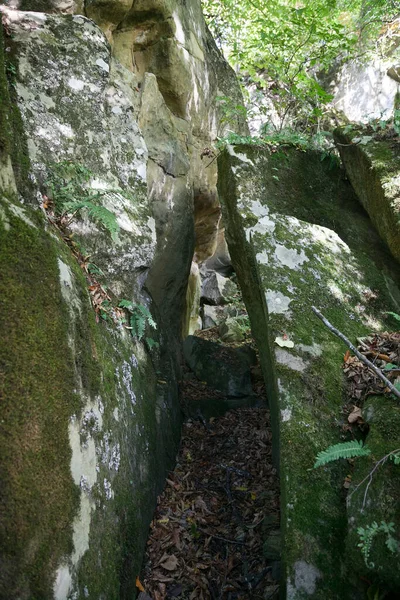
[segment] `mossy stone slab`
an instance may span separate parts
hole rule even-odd
[[[184,340],[183,349],[185,360],[200,381],[204,381],[211,387],[229,397],[235,397],[248,396],[252,394],[251,376],[250,367],[256,363],[255,353],[249,347],[233,348],[195,336],[189,336]]]
[[[338,128],[335,132],[335,139],[349,179],[362,205],[369,215],[373,223],[395,259],[400,263],[400,152],[399,145],[389,140],[377,140],[365,135],[361,130],[346,134]],[[366,139],[366,143],[359,142]]]
[[[314,166],[315,176],[305,177],[298,167],[307,159],[281,149],[283,169],[270,152],[252,147],[230,146],[219,158],[219,192],[222,201],[229,249],[250,318],[266,380],[273,431],[275,461],[280,470],[282,499],[281,504],[283,543],[283,575],[287,598],[294,600],[306,598],[341,600],[355,597],[356,592],[345,571],[344,540],[346,536],[347,524],[342,485],[345,470],[340,463],[313,470],[316,454],[329,445],[340,441],[341,406],[344,400],[341,365],[346,348],[314,315],[310,306],[317,306],[331,322],[353,340],[368,331],[385,327],[383,310],[397,310],[398,293],[390,259],[382,266],[386,252],[369,252],[367,243],[358,251],[355,243],[351,247],[332,229],[322,225],[324,200],[331,223],[351,218],[331,199],[335,188],[330,175],[325,176],[326,189],[333,190],[324,198],[324,172]],[[296,180],[300,191],[290,204],[287,199]],[[365,222],[358,230],[361,239],[373,228]],[[278,190],[273,193],[274,177],[282,178]],[[280,347],[281,339],[292,342],[292,347]],[[378,298],[372,301],[373,290],[379,290]],[[315,154],[307,156],[315,166]],[[299,218],[299,210],[308,218]]]

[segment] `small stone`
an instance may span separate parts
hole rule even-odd
[[[224,323],[220,325],[219,329],[219,333],[221,338],[224,342],[242,342],[245,338],[245,331],[242,323],[233,317],[227,319]]]
[[[229,300],[237,291],[237,287],[230,279],[223,276],[216,272],[212,272],[207,275],[202,284],[201,297],[204,303],[214,305],[219,305],[226,304]]]

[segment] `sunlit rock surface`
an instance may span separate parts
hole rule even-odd
[[[349,120],[365,123],[374,119],[388,119],[392,116],[397,89],[397,83],[391,74],[393,66],[397,64],[399,53],[397,53],[397,58],[391,57],[384,60],[377,59],[365,62],[361,59],[352,61],[344,66],[338,73],[336,77],[336,82],[332,84],[331,92],[334,96],[332,103],[335,108],[343,112]]]
[[[312,469],[317,453],[331,444],[340,441],[344,384],[341,367],[346,348],[317,318],[310,308],[313,304],[337,327],[353,340],[366,332],[386,327],[383,310],[398,310],[400,295],[396,284],[399,273],[357,202],[349,185],[342,180],[339,169],[331,171],[318,154],[282,149],[273,153],[244,146],[234,146],[227,149],[219,158],[219,191],[223,207],[229,249],[250,318],[266,378],[274,432],[276,465],[280,462],[282,500],[283,564],[287,599],[296,600],[307,598],[338,600],[355,597],[352,581],[344,566],[346,561],[344,540],[347,534],[347,517],[342,495],[343,477],[347,474],[346,466],[338,463],[316,470]],[[353,540],[352,552],[358,552]]]

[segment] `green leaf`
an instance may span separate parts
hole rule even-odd
[[[398,551],[399,545],[398,541],[393,537],[394,536],[389,535],[388,536],[385,543],[390,552],[395,553]]]
[[[146,337],[145,340],[147,344],[149,349],[151,350],[153,348],[157,348],[159,347],[159,343],[157,341],[152,338]]]
[[[384,314],[389,315],[399,322],[400,322],[400,315],[394,312],[388,311],[389,312],[385,312]]]
[[[119,303],[118,305],[120,308],[124,308],[130,311],[132,311],[133,307],[133,302],[126,299],[122,299]]]
[[[157,329],[157,326],[150,312],[147,308],[147,307],[141,304],[137,304],[135,308],[139,311],[144,318],[144,319],[153,329]]]
[[[400,369],[400,367],[398,365],[391,363],[386,363],[385,367],[384,368],[385,371],[398,370]]]
[[[397,453],[393,454],[392,453],[389,457],[390,460],[396,465],[400,465],[400,452]]]
[[[333,445],[318,453],[314,467],[315,468],[345,457],[346,459],[358,456],[368,456],[372,451],[368,448],[360,441],[354,441],[341,443]]]

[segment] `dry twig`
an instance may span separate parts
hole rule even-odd
[[[350,341],[347,337],[332,325],[322,314],[316,307],[312,306],[311,308],[316,315],[326,326],[331,332],[342,340],[350,349],[356,355],[358,359],[368,366],[385,384],[396,397],[400,399],[400,391],[389,381],[378,367],[377,367],[370,361],[361,353],[357,349]]]

